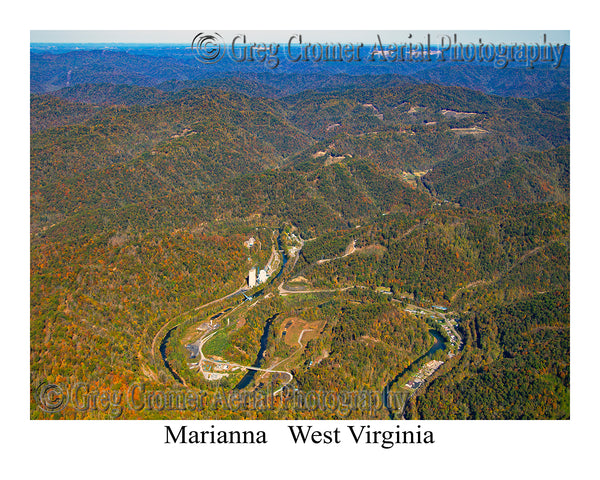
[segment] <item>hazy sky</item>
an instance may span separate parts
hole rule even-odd
[[[452,35],[456,33],[459,42],[478,42],[480,37],[484,43],[522,43],[543,43],[543,34],[546,34],[548,43],[570,43],[570,32],[566,30],[527,30],[416,30],[412,31],[400,30],[383,30],[379,31],[369,30],[358,31],[336,30],[321,31],[315,30],[297,30],[293,31],[217,30],[227,44],[236,34],[246,34],[248,42],[287,42],[291,35],[302,34],[304,42],[361,42],[370,44],[376,42],[378,32],[384,43],[402,43],[412,41],[425,41],[426,35],[430,33],[432,43],[439,43],[442,35]],[[195,31],[163,31],[134,30],[128,31],[94,30],[31,30],[29,40],[33,43],[161,43],[190,44],[195,35],[201,32],[215,32],[207,29]]]

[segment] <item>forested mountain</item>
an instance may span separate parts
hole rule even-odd
[[[519,201],[536,202],[556,202],[569,203],[569,176],[570,166],[568,145],[554,149],[540,152],[536,151],[511,156],[484,159],[471,157],[457,161],[448,161],[440,164],[423,178],[424,184],[438,195],[466,206],[482,208]]]
[[[108,83],[101,84],[89,83],[81,83],[73,86],[63,88],[53,93],[53,96],[74,102],[98,105],[152,105],[166,100],[168,96],[164,91],[153,87],[144,87],[132,85],[116,85]]]
[[[100,111],[100,107],[79,103],[68,102],[54,96],[46,95],[31,95],[30,104],[30,129],[31,133],[59,126],[76,124],[84,121],[91,117]]]
[[[424,70],[414,74],[414,78],[426,83],[433,83],[441,85],[454,85],[489,93],[504,96],[534,98],[543,98],[552,100],[569,101],[569,68],[561,69],[557,72],[549,68],[534,71],[530,69],[512,68],[492,70],[486,66],[476,65],[441,64],[435,68]]]
[[[412,397],[404,414],[412,418],[565,418],[569,416],[569,112],[568,73],[501,71],[441,67],[370,75],[342,72],[330,77],[318,70],[309,74],[217,71],[202,76],[181,53],[171,55],[84,51],[59,54],[32,53],[31,136],[31,414],[33,418],[107,418],[102,412],[41,412],[36,404],[39,385],[85,381],[121,392],[140,380],[160,390],[184,382],[190,388],[214,390],[215,385],[190,367],[188,344],[198,340],[199,325],[230,313],[204,354],[250,366],[262,347],[266,364],[288,370],[296,387],[310,390],[401,389],[401,371],[413,375],[431,347],[431,330],[447,335],[428,312],[436,306],[450,311],[463,341],[435,354],[446,362]],[[232,295],[246,285],[249,269],[272,263],[282,270],[253,292],[253,303]],[[306,414],[290,411],[221,413],[205,412],[219,418],[308,418]],[[158,412],[128,412],[130,418],[157,418]],[[198,412],[169,412],[168,418],[196,418]],[[224,379],[222,385],[233,388],[240,372]],[[260,376],[250,386],[259,390],[268,380]],[[355,417],[386,418],[388,411]],[[446,86],[424,82],[455,83],[465,86]],[[330,411],[316,418],[336,418]],[[514,398],[508,393],[524,386]]]
[[[500,419],[569,418],[569,362],[570,358],[569,335],[569,291],[553,291],[535,296],[529,300],[484,310],[478,309],[470,313],[474,328],[471,334],[475,336],[472,342],[480,348],[467,349],[461,362],[457,367],[454,378],[440,376],[433,382],[426,395],[419,396],[411,406],[410,415],[416,417],[453,419],[457,418]]]

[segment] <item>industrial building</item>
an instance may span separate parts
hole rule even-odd
[[[248,288],[252,288],[259,284],[267,282],[268,276],[266,270],[262,269],[258,271],[256,267],[253,267],[249,272],[247,280],[248,284]]]
[[[256,286],[257,282],[256,281],[257,279],[256,274],[256,270],[257,269],[253,268],[249,271],[248,280],[248,288],[252,288]]]

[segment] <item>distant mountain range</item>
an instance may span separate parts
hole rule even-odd
[[[400,83],[432,83],[465,87],[496,95],[568,100],[570,87],[568,57],[558,70],[544,64],[531,69],[516,65],[501,69],[489,64],[440,62],[303,62],[294,63],[286,62],[272,70],[257,62],[237,63],[225,56],[219,63],[208,65],[197,62],[190,47],[153,47],[130,46],[120,49],[58,51],[50,49],[31,48],[31,93],[46,93],[81,84],[106,84],[156,87],[165,91],[209,84],[217,77],[220,83],[226,79],[244,94],[279,97],[307,90],[325,91],[366,85],[383,87]]]

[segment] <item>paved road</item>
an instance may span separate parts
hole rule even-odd
[[[202,309],[210,306],[240,293],[245,290],[246,286],[245,284],[233,292],[217,299],[194,308],[186,311],[171,319],[161,326],[159,330],[155,335],[152,342],[152,351],[153,359],[156,360],[155,354],[156,350],[156,343],[158,339],[161,335],[161,332],[164,336],[163,330],[165,330],[173,320],[177,320],[185,315]],[[173,326],[178,326],[178,324]]]
[[[355,245],[357,240],[353,240],[347,247],[345,252],[343,255],[327,259],[322,259],[317,261],[316,264],[318,265],[332,261],[339,259],[344,258],[348,256],[356,251]]]
[[[304,329],[299,336],[298,340],[298,344],[299,344],[301,348],[304,348],[301,342],[302,337],[305,332],[309,331],[313,331],[313,329]]]

